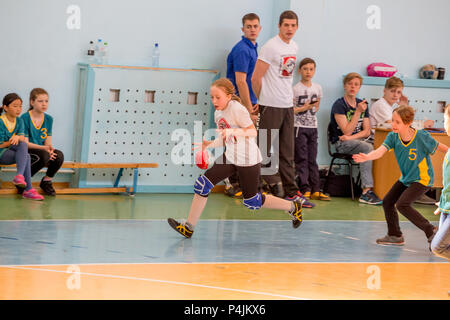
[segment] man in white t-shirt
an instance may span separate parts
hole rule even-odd
[[[299,191],[295,181],[294,154],[294,119],[292,86],[298,48],[297,44],[292,40],[298,28],[298,15],[294,12],[289,10],[281,13],[278,26],[279,34],[271,39],[261,48],[252,78],[252,87],[255,94],[258,98],[260,117],[259,130],[267,130],[267,137],[266,148],[262,149],[263,157],[269,156],[274,139],[278,138],[279,152],[271,155],[272,167],[278,158],[278,170],[284,190],[284,196],[289,200],[295,200],[299,198],[306,200]],[[279,130],[279,136],[271,137],[271,129]],[[264,179],[270,183],[274,182],[275,178],[265,176],[263,171]],[[313,207],[313,203],[305,202],[303,207]]]

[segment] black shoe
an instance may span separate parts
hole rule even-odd
[[[194,231],[189,228],[185,223],[181,223],[172,218],[168,218],[168,222],[171,227],[179,233],[186,237],[187,238],[191,238]]]
[[[298,228],[301,225],[302,221],[302,209],[303,201],[301,200],[295,200],[297,201],[293,201],[293,203],[295,207],[293,210],[288,212],[292,219],[292,224],[294,228]]]
[[[271,194],[277,197],[282,198],[284,197],[284,192],[283,187],[281,182],[278,183],[269,185],[270,191]]]
[[[40,183],[40,187],[44,192],[46,194],[50,196],[55,196],[56,194],[55,189],[54,189],[51,181],[46,181],[42,179]]]
[[[19,194],[22,195],[25,190],[26,189],[17,185],[15,186],[17,190],[18,195]]]

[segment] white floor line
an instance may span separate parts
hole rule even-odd
[[[98,277],[120,279],[132,280],[161,283],[176,285],[187,286],[227,291],[260,295],[269,296],[279,298],[299,300],[311,300],[304,298],[300,297],[296,297],[271,293],[238,289],[221,287],[204,285],[199,284],[182,282],[165,280],[135,277],[114,275],[92,273],[80,272],[76,275],[81,275]],[[9,268],[17,269],[38,271],[53,272],[60,273],[64,273],[69,275],[74,273],[69,273],[65,271],[58,270],[37,268],[17,267],[11,267]]]

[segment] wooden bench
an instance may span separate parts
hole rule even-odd
[[[64,162],[61,168],[68,169],[88,169],[101,168],[105,169],[110,168],[114,168],[119,169],[118,174],[112,187],[102,188],[71,188],[67,187],[59,188],[54,187],[57,194],[76,194],[99,193],[127,193],[133,196],[137,191],[138,169],[143,168],[158,168],[158,163],[91,163],[69,162]],[[119,183],[125,169],[133,169],[133,183],[132,187],[119,187]],[[16,164],[8,165],[0,165],[1,171],[15,171]],[[13,194],[18,192],[15,188],[0,189],[0,194]],[[74,171],[67,171],[70,173],[74,173]],[[6,170],[2,169],[6,167]]]

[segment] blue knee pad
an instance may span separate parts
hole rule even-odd
[[[262,206],[262,195],[261,193],[257,193],[256,195],[251,198],[247,199],[244,199],[243,202],[244,206],[251,210],[259,210]]]
[[[211,190],[214,186],[206,176],[202,175],[196,179],[194,186],[194,192],[199,195],[205,197],[207,197],[211,191]]]

